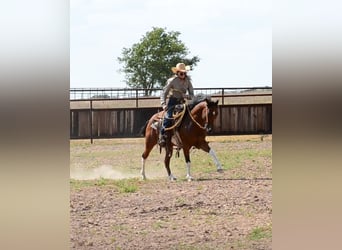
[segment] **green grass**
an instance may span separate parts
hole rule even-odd
[[[250,240],[255,241],[267,238],[271,238],[272,236],[272,231],[271,226],[268,226],[264,227],[259,227],[254,229],[249,233],[247,238]]]
[[[127,231],[128,229],[128,227],[124,225],[113,225],[112,228],[114,231]]]
[[[163,222],[159,220],[157,221],[156,221],[152,224],[152,228],[155,230],[161,229],[161,228],[165,227]]]
[[[119,180],[114,180],[110,179],[100,178],[101,179],[91,180],[77,180],[71,179],[70,182],[70,187],[74,189],[81,189],[87,187],[91,187],[98,186],[102,187],[107,186],[116,188],[120,193],[134,193],[138,191],[140,181],[136,178],[125,179]]]
[[[96,181],[92,180],[77,180],[71,179],[70,182],[70,186],[72,189],[76,189],[76,190],[91,186],[92,186],[96,185],[93,183]]]
[[[122,179],[124,180],[119,180],[115,181],[116,185],[118,188],[120,193],[135,193],[138,189],[137,180],[135,179]]]
[[[229,151],[219,150],[215,150],[224,170],[228,171],[234,169],[237,171],[245,167],[246,163],[250,164],[251,163],[256,166],[260,168],[261,172],[264,168],[264,159],[272,159],[272,149],[262,149],[264,150],[250,148],[252,149],[234,150]],[[199,150],[195,150],[191,155],[191,170],[194,175],[206,173],[211,173],[216,171],[216,167],[210,155],[206,153]],[[176,166],[177,168],[173,167],[173,171],[177,171],[176,174],[184,175],[185,171],[185,164],[182,157],[178,159],[172,159],[173,166]],[[257,175],[259,173],[254,173]]]
[[[194,250],[199,249],[195,246],[183,243],[179,243],[178,245],[173,247],[173,248],[170,249],[174,250],[173,249],[177,250],[175,249],[180,250]]]
[[[86,180],[93,170],[97,170],[104,166],[112,175],[105,173],[97,174],[95,178],[100,177],[114,179],[131,178],[140,176],[141,161],[141,155],[144,149],[144,138],[132,138],[128,139],[115,139],[95,140],[93,145],[87,140],[82,140],[70,141],[70,163],[71,173],[77,177],[80,171]],[[271,177],[264,175],[265,162],[271,166],[272,154],[272,146],[261,147],[265,143],[272,142],[272,135],[267,135],[262,142],[259,135],[252,135],[250,136],[211,136],[207,138],[209,144],[215,151],[225,171],[234,170],[236,175],[231,178],[242,176],[247,178],[260,177]],[[190,151],[191,167],[191,174],[195,177],[203,174],[216,172],[216,167],[210,155],[200,149],[195,149]],[[146,175],[148,179],[155,178],[162,178],[167,176],[163,161],[165,156],[165,152],[159,153],[159,148],[155,147],[151,152],[146,162]],[[173,173],[179,180],[185,180],[186,167],[182,150],[178,159],[175,151],[173,155],[170,166]],[[244,176],[246,171],[242,170],[250,165],[259,170],[251,176]],[[134,188],[123,187],[123,192],[134,192]],[[238,172],[241,168],[241,173]]]

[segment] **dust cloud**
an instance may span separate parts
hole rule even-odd
[[[103,178],[108,179],[122,179],[129,178],[140,177],[140,173],[133,174],[131,173],[126,173],[116,170],[113,169],[113,166],[109,165],[103,165],[99,167],[92,169],[81,169],[79,168],[70,170],[70,177],[71,179],[80,180],[90,180]]]

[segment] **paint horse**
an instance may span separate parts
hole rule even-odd
[[[170,137],[173,133],[172,140],[167,140],[167,144],[165,148],[165,153],[164,164],[167,171],[168,177],[171,180],[176,180],[176,177],[172,173],[170,167],[170,159],[172,156],[174,147],[178,149],[183,149],[186,164],[187,172],[186,178],[190,181],[193,179],[190,172],[191,163],[190,160],[190,149],[193,147],[203,150],[211,155],[216,165],[218,172],[223,172],[222,167],[213,149],[208,144],[206,137],[207,133],[212,131],[214,121],[218,115],[218,99],[216,102],[211,101],[210,97],[198,98],[195,97],[193,101],[188,104],[184,104],[184,114],[182,115],[182,119],[175,121],[175,125],[170,128],[174,131],[166,131]],[[159,131],[165,111],[161,111],[161,112],[154,114],[146,123],[142,130],[145,137],[145,148],[142,157],[142,163],[141,174],[143,179],[146,179],[145,172],[145,162],[154,146],[157,144],[159,136]],[[159,123],[159,127],[155,125]]]

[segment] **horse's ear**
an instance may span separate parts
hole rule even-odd
[[[215,105],[218,105],[219,100],[218,99],[215,103]]]

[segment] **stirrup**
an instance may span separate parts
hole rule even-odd
[[[166,136],[165,135],[161,135],[161,136],[158,141],[159,146],[161,147],[165,147],[166,145]]]

